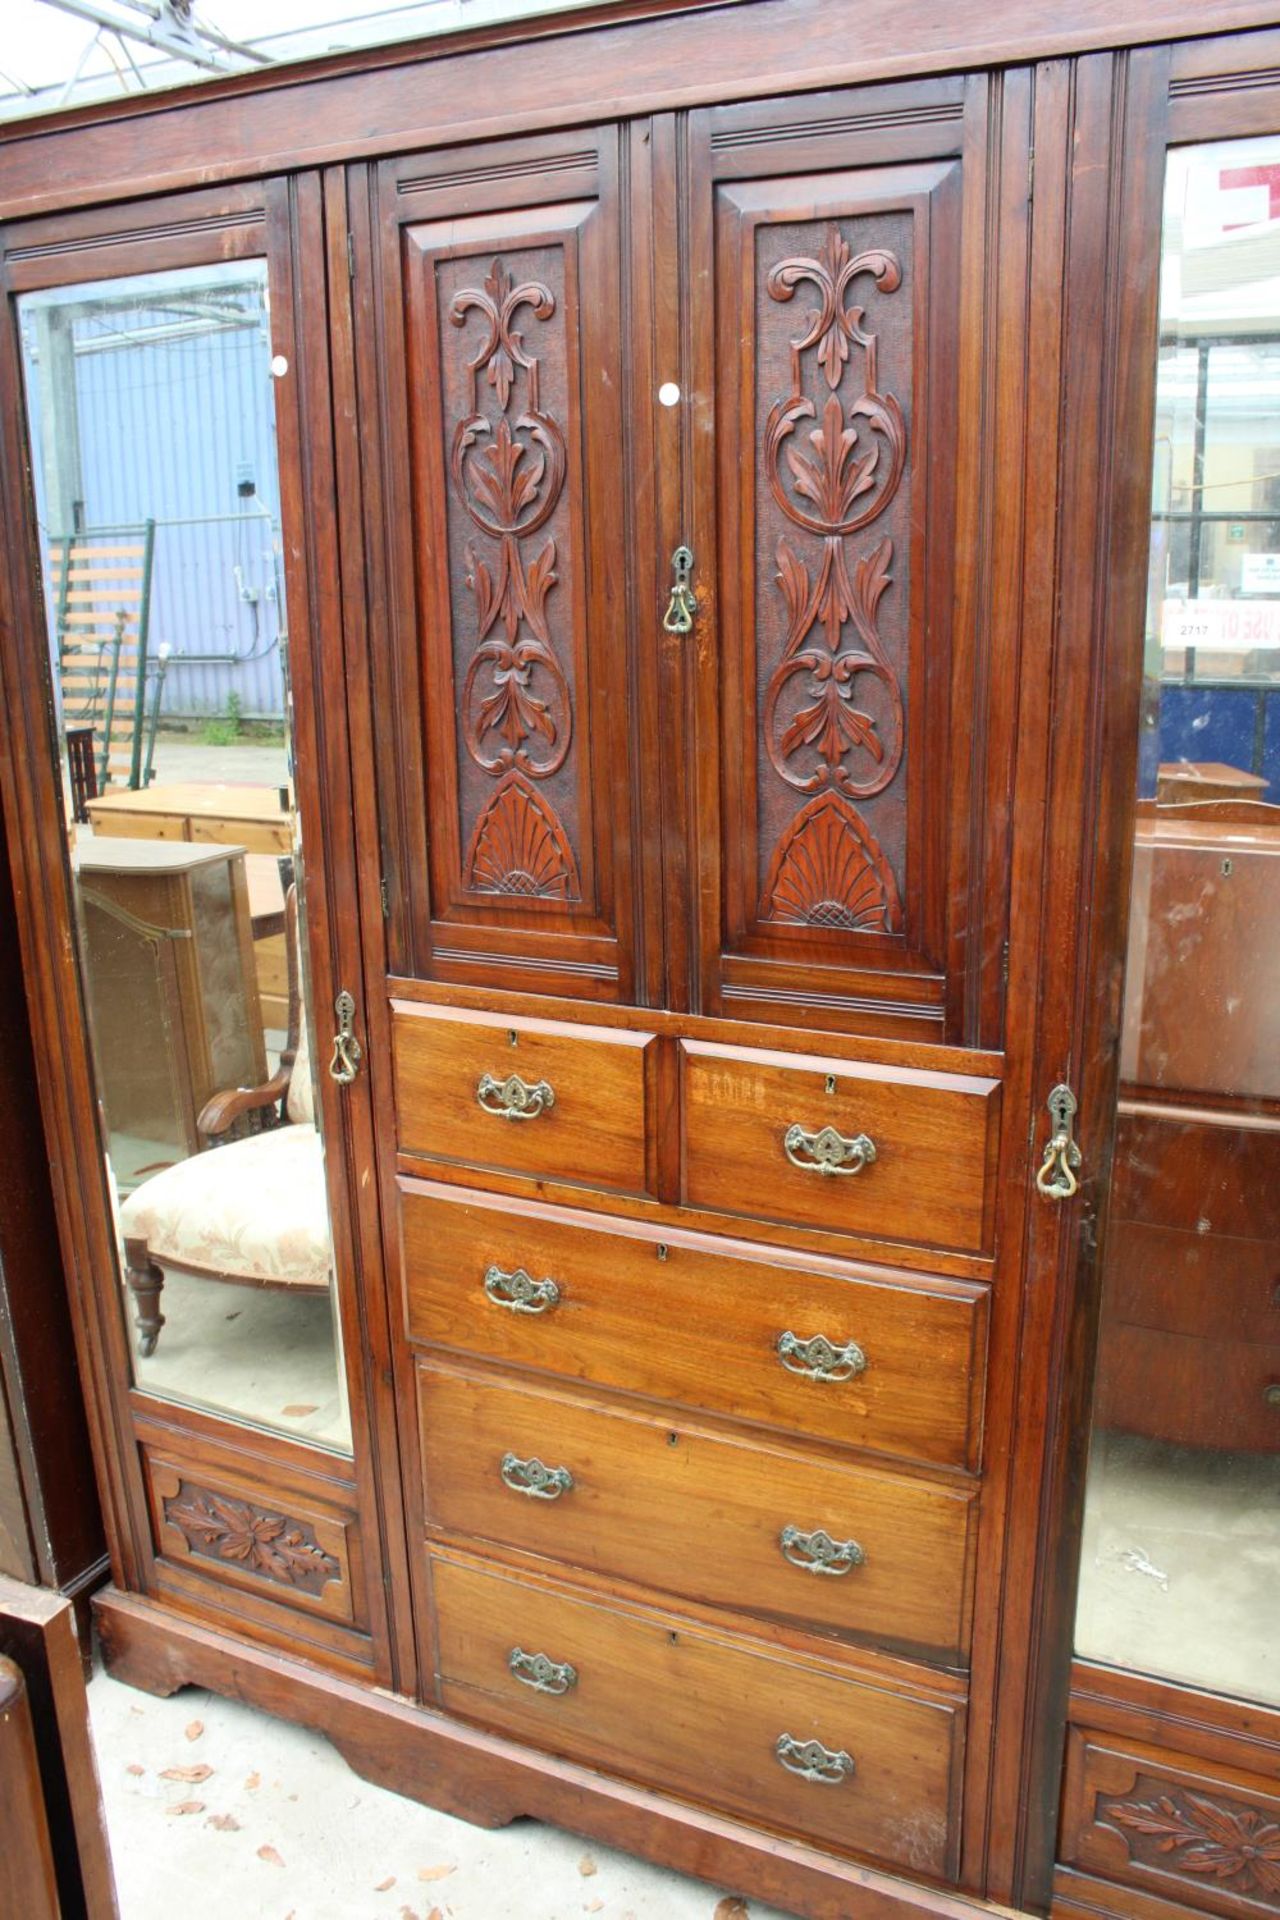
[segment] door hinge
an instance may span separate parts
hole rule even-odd
[[[1002,948],[1001,971],[1003,985],[1007,988],[1009,980],[1010,948],[1009,941],[1004,940]]]
[[[384,919],[390,917],[390,911],[389,892],[387,879],[384,875],[380,881],[380,891],[381,909]]]
[[[355,259],[355,246],[353,233],[348,232],[346,239],[347,260],[349,279],[354,281],[356,272]]]
[[[1027,198],[1029,204],[1032,200],[1034,193],[1035,153],[1034,147],[1030,147],[1028,155],[1027,190]]]

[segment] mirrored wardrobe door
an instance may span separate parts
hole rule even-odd
[[[316,1073],[330,1067],[333,1019],[317,1011],[307,950],[309,846],[302,847],[297,782],[293,729],[291,608],[285,573],[275,389],[294,372],[276,344],[267,258],[236,247],[236,257],[30,289],[16,298],[44,591],[52,749],[57,758],[80,981],[119,1256],[118,1294],[131,1331],[134,1383],[147,1394],[349,1452],[351,1428],[334,1295],[334,1254]]]
[[[78,1341],[110,1511],[114,1580],[126,1594],[408,1689],[413,1657],[393,1648],[384,1565],[397,1563],[398,1485],[389,1432],[388,1338],[375,1197],[354,1170],[369,1166],[374,1076],[364,1010],[334,471],[330,284],[321,178],[310,172],[52,217],[0,228],[8,330],[0,341],[0,466],[30,477],[3,586],[15,614],[1,664],[12,732],[29,750],[0,764],[24,903],[24,960]]]
[[[1235,1697],[1280,1705],[1280,974],[1280,304],[1280,136],[1171,150],[1166,181],[1143,708],[1118,1107],[1076,1640],[1082,1658]]]

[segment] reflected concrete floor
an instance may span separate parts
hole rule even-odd
[[[321,1736],[195,1689],[157,1700],[97,1674],[88,1693],[123,1920],[369,1920],[716,1920],[784,1920],[775,1910],[750,1900],[733,1902],[726,1893],[529,1820],[489,1832],[363,1782]]]
[[[332,1305],[327,1297],[245,1287],[179,1274],[168,1275],[159,1303],[166,1318],[153,1356],[134,1360],[138,1384],[157,1394],[220,1411],[327,1446],[350,1447],[350,1428],[338,1358]]]
[[[1280,1705],[1280,1457],[1191,1449],[1110,1432],[1094,1438],[1087,1496],[1076,1645],[1081,1656],[1230,1694]]]

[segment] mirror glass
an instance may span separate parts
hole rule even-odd
[[[305,871],[294,800],[289,664],[266,263],[251,260],[26,294],[19,309],[51,665],[52,737],[61,773],[83,995],[92,1045],[103,1143],[119,1229],[121,1294],[140,1388],[339,1448],[351,1445],[333,1296],[333,1264],[315,1071],[319,1053],[307,977]]]
[[[1076,1642],[1083,1657],[1238,1696],[1280,1704],[1280,797],[1280,138],[1179,149],[1169,156],[1164,221],[1149,605],[1115,1157],[1103,1267],[1103,1298]]]

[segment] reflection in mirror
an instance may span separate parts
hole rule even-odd
[[[1280,862],[1280,138],[1171,152],[1165,208],[1150,580],[1136,839],[1120,1066],[1121,1076],[1077,1628],[1077,1649],[1085,1657],[1238,1696],[1280,1704]]]
[[[288,663],[266,267],[253,260],[28,294],[19,306],[52,666],[51,682],[77,918],[81,974],[121,1246],[120,1291],[133,1335],[136,1382],[147,1390],[336,1447],[351,1445],[333,1297],[333,1260],[313,1067],[317,1058],[305,959],[305,881],[293,798]]]

